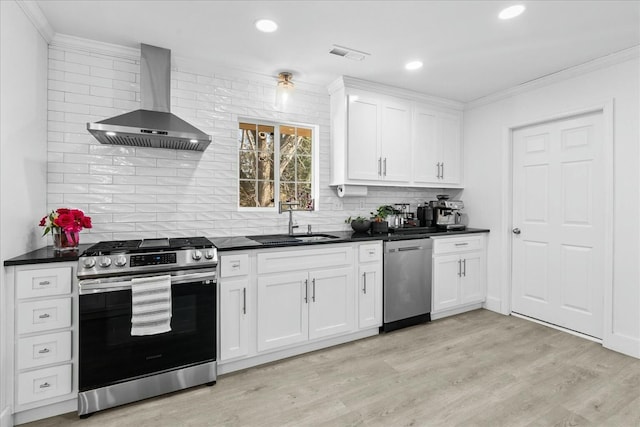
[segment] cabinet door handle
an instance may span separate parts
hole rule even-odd
[[[39,285],[42,286],[46,286],[50,284],[50,281],[46,280],[44,281],[39,282]]]
[[[460,258],[458,261],[458,273],[457,273],[460,278],[462,274],[462,269],[461,264],[462,262]]]
[[[378,176],[381,176],[382,174],[381,169],[382,159],[381,156],[378,160]]]
[[[383,176],[386,176],[387,174],[387,158],[384,158],[383,163]]]
[[[246,288],[243,288],[243,314],[246,314]]]
[[[444,167],[445,165],[443,161],[441,164],[441,170],[442,170],[440,178],[443,179],[444,179]]]
[[[42,389],[45,388],[49,388],[51,385],[47,382],[43,383],[38,387]]]
[[[437,178],[440,178],[440,164],[439,162],[436,164],[437,168]]]
[[[363,293],[366,294],[367,283],[366,278],[367,280],[367,276],[366,273],[363,273]]]
[[[46,313],[39,315],[40,320],[41,319],[45,319],[50,317],[51,316],[47,313]]]
[[[39,354],[46,354],[50,352],[50,350],[46,347],[38,351]]]
[[[464,259],[463,262],[463,276],[466,277],[466,259]]]
[[[315,302],[315,278],[313,278],[312,281],[312,301]]]
[[[304,283],[305,289],[304,303],[308,303],[308,279],[305,279]]]
[[[455,246],[466,246],[470,243],[466,242],[461,242],[463,243],[455,243]]]

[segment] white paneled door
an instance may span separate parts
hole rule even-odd
[[[604,216],[603,113],[594,113],[519,129],[513,132],[513,214],[512,311],[599,338],[603,336],[604,246]]]

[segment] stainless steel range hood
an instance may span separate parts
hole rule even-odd
[[[149,45],[141,44],[141,75],[140,80],[142,109],[137,110],[94,123],[87,123],[87,129],[100,143],[106,144],[201,151],[205,150],[212,140],[211,136],[203,132],[170,112],[170,64],[171,54],[170,50]]]

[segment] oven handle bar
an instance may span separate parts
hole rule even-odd
[[[131,289],[131,280],[125,280],[104,278],[102,279],[91,279],[81,280],[79,283],[79,293],[81,294],[107,292],[122,290]],[[209,280],[213,283],[216,281],[216,275],[215,270],[206,272],[172,275],[171,280],[171,285],[178,284],[188,283],[196,281]],[[146,275],[144,276],[135,276],[138,277],[152,277],[155,275]]]

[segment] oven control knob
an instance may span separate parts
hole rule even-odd
[[[192,254],[192,256],[193,260],[198,261],[202,258],[202,252],[198,250],[195,250]]]
[[[212,249],[208,249],[205,253],[205,259],[209,259],[207,260],[213,259],[214,255],[214,251]]]
[[[95,265],[95,259],[93,258],[86,258],[85,260],[84,258],[83,264],[84,268],[88,268],[86,269],[93,268]]]
[[[115,261],[115,265],[118,267],[122,267],[125,266],[127,261],[125,256],[121,255],[117,257]]]
[[[102,257],[99,261],[99,266],[105,268],[109,267],[111,264],[111,259],[108,257]]]

